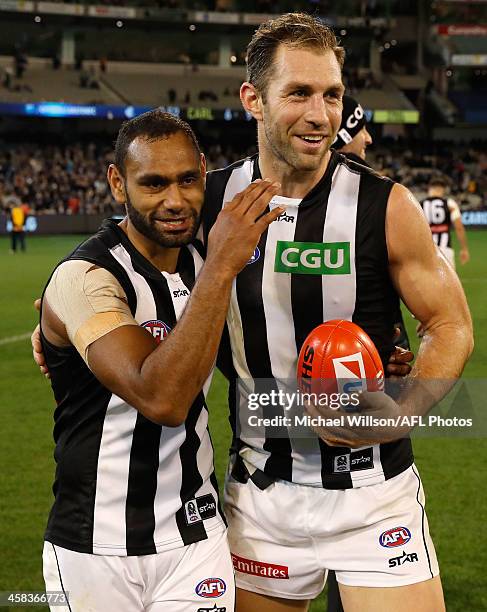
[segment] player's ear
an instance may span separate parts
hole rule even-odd
[[[263,117],[263,103],[261,94],[255,87],[254,85],[248,82],[244,82],[241,86],[240,91],[240,96],[241,102],[245,110],[251,114],[257,121],[261,121]]]
[[[107,179],[110,186],[111,192],[116,202],[120,204],[124,205],[126,201],[125,186],[124,180],[122,175],[118,168],[114,164],[110,164],[107,173]]]
[[[206,159],[204,154],[202,152],[200,155],[200,170],[204,183],[206,180]]]

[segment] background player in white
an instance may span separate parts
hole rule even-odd
[[[444,608],[442,589],[419,495],[422,487],[409,481],[410,469],[380,484],[339,491],[328,491],[277,480],[270,484],[245,481],[229,481],[226,493],[226,509],[229,520],[231,548],[236,557],[237,581],[237,605],[240,612],[306,610],[309,602],[321,589],[325,567],[304,560],[313,546],[316,555],[335,555],[334,570],[346,566],[354,570],[337,574],[346,612],[409,612],[413,608],[421,612],[441,612]],[[248,80],[240,87],[243,106],[257,120],[259,158],[238,163],[214,178],[214,188],[207,184],[207,203],[217,194],[230,193],[229,185],[239,184],[239,188],[259,172],[283,184],[280,194],[288,199],[289,207],[283,228],[292,208],[296,209],[303,199],[312,200],[327,176],[333,187],[338,175],[326,175],[330,162],[338,173],[337,160],[329,153],[341,121],[343,87],[341,76],[343,53],[331,31],[308,15],[289,14],[261,25],[248,48]],[[453,379],[460,375],[473,346],[471,322],[464,295],[455,275],[434,249],[428,228],[417,202],[406,188],[396,184],[392,186],[386,208],[385,233],[389,276],[404,302],[425,326],[426,332],[413,372],[415,377]],[[423,536],[430,572],[428,576],[416,557],[403,554],[401,579],[390,569],[395,566],[378,544],[378,537],[370,537],[370,527],[360,529],[360,518],[375,515],[378,522],[389,516],[390,527],[406,508],[415,509],[414,528],[416,543]],[[255,323],[242,317],[239,325],[237,303],[228,318],[235,368],[243,368],[241,339],[242,329],[249,329],[248,342]],[[295,525],[298,513],[316,496],[315,533],[308,533],[309,525]],[[382,178],[373,179],[351,161],[348,170],[341,169],[340,176],[358,175],[376,189],[384,186]],[[266,298],[285,283],[264,264]],[[421,414],[431,408],[431,400],[415,393],[406,408]],[[257,467],[250,464],[266,449],[252,448],[250,442],[238,451],[252,471]],[[237,278],[237,297],[240,282],[242,289],[258,263],[254,263]],[[264,255],[271,267],[276,253],[268,235]],[[276,317],[286,296],[276,294],[274,304],[266,302],[268,310],[273,306]],[[357,520],[350,532],[340,532],[340,525],[353,516]],[[377,562],[375,574],[367,573],[374,558]],[[343,431],[342,446],[353,444]],[[280,327],[286,325],[287,312],[281,316]],[[250,313],[253,305],[241,294]],[[364,560],[353,565],[353,558],[362,555]],[[290,573],[299,569],[300,582]],[[335,222],[347,224],[348,219],[335,218]],[[309,301],[299,307],[309,309]],[[275,346],[280,359],[286,359]],[[291,312],[298,317],[298,306]]]
[[[459,257],[462,265],[466,264],[470,258],[466,234],[462,221],[460,209],[456,201],[452,198],[447,196],[448,183],[443,177],[433,177],[430,181],[428,189],[428,196],[420,201],[421,206],[432,231],[433,239],[452,266],[455,268],[455,256],[454,251],[451,245],[451,228],[453,225],[460,247]]]
[[[44,294],[41,315],[42,340],[58,406],[55,415],[56,462],[55,502],[49,520],[44,551],[44,573],[47,590],[62,590],[69,594],[69,611],[88,612],[159,610],[187,612],[218,596],[219,605],[230,611],[234,604],[233,574],[224,521],[217,511],[212,449],[207,430],[207,415],[202,388],[213,367],[225,319],[233,278],[250,257],[261,233],[282,211],[264,212],[277,186],[267,181],[257,182],[235,198],[212,229],[205,264],[191,244],[198,228],[205,182],[205,160],[188,125],[172,116],[154,110],[123,125],[116,144],[116,163],[109,166],[108,178],[114,199],[126,208],[127,216],[119,226],[111,220],[56,268]],[[166,322],[175,327],[160,344],[150,331],[154,326],[167,331]],[[199,508],[198,499],[205,499],[206,509]]]

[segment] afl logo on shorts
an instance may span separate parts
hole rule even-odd
[[[159,343],[166,338],[171,329],[167,324],[159,320],[150,320],[141,324],[141,328],[142,327],[152,334],[155,339]]]
[[[247,265],[249,265],[255,263],[260,257],[260,251],[258,247],[256,247],[250,259],[248,260]]]
[[[207,578],[198,583],[195,589],[196,594],[201,597],[206,598],[216,598],[222,596],[226,591],[226,587],[225,583],[222,579],[218,578]]]
[[[384,532],[380,536],[379,541],[380,545],[387,548],[391,548],[403,546],[410,541],[411,537],[412,537],[410,531],[405,527],[397,527]]]

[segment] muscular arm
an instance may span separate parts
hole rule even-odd
[[[402,410],[409,414],[424,414],[432,407],[432,403],[442,398],[460,375],[473,349],[472,322],[464,293],[457,276],[438,251],[431,240],[431,233],[417,202],[407,189],[396,184],[391,193],[386,216],[386,233],[391,277],[402,299],[408,308],[424,327],[425,333],[411,375],[412,380],[436,379],[433,395],[422,393],[420,387],[412,385],[400,402]]]
[[[42,313],[42,326],[44,334],[51,343],[59,347],[74,345],[99,381],[106,387],[124,399],[151,420],[166,425],[179,425],[186,416],[187,410],[202,387],[213,365],[226,313],[232,276],[219,274],[215,265],[204,266],[182,318],[164,342],[158,345],[152,335],[139,326],[131,314],[122,289],[116,280],[108,271],[80,261],[65,262],[57,270],[44,295]],[[212,299],[214,290],[221,298],[217,301]]]
[[[90,345],[87,356],[89,367],[102,384],[124,399],[148,418],[158,423],[169,426],[178,426],[184,421],[192,403],[200,391],[214,364],[227,310],[233,276],[221,274],[217,266],[205,264],[196,283],[187,306],[180,320],[164,341],[157,345],[153,337],[140,327],[126,326],[116,329]]]

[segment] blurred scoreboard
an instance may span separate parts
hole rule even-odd
[[[40,102],[38,103],[0,103],[0,115],[9,115],[54,118],[82,118],[115,119],[128,120],[153,108],[148,106],[92,105],[72,104],[57,102]],[[227,108],[223,109],[216,109],[206,106],[190,106],[186,107],[174,106],[160,106],[162,110],[188,121],[201,120],[250,121],[252,116],[242,109]],[[419,112],[415,110],[375,110],[365,109],[365,115],[368,122],[380,124],[419,124]]]

